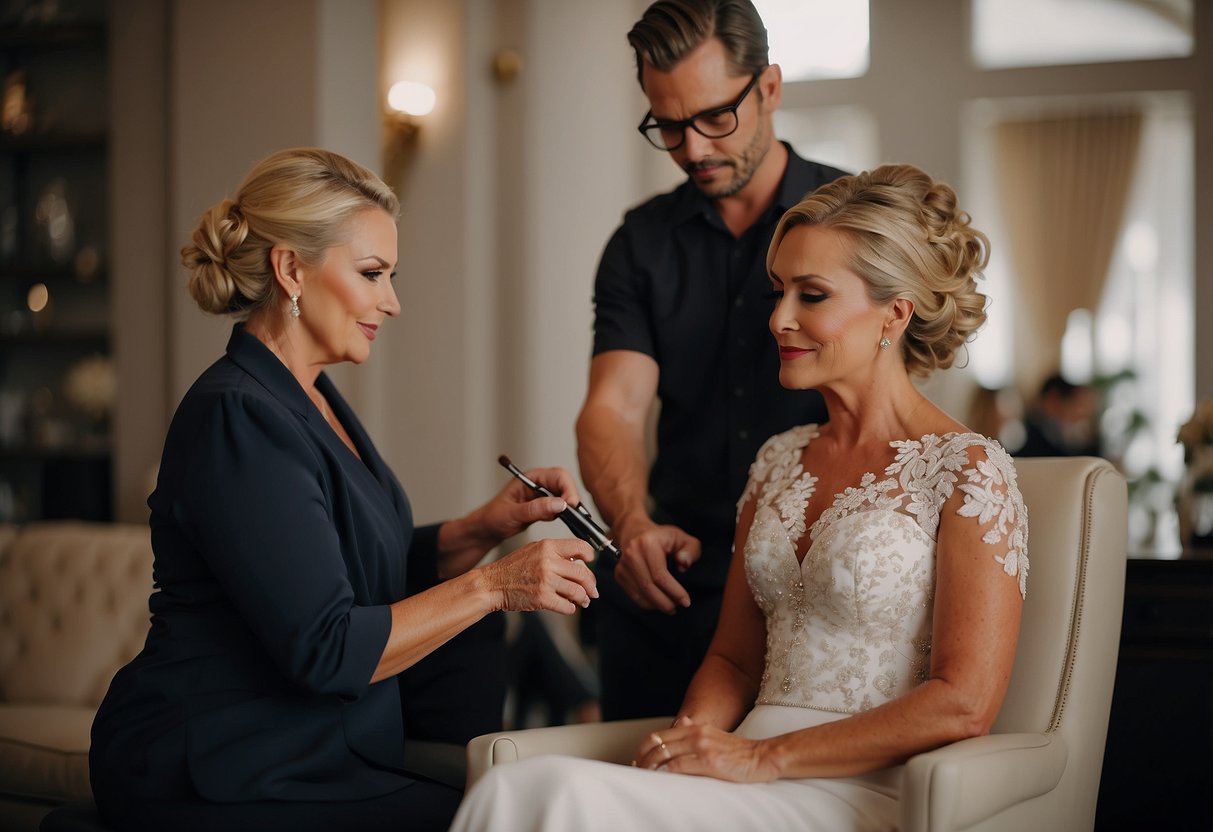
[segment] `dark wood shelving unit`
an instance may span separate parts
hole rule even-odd
[[[108,3],[89,0],[67,0],[59,5],[59,20],[34,22],[0,21],[0,415],[0,523],[65,518],[108,520],[113,518],[109,416],[85,408],[66,382],[90,361],[93,369],[111,357],[108,249]],[[105,388],[103,377],[92,386],[94,391]],[[41,309],[35,296],[51,299]]]

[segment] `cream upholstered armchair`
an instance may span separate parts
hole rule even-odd
[[[961,741],[911,758],[904,769],[901,816],[902,832],[1061,830],[1092,829],[1118,650],[1127,550],[1126,491],[1124,479],[1107,461],[1088,457],[1023,459],[1016,462],[1019,484],[1028,510],[1030,574],[1017,655],[1006,700],[990,735]],[[505,732],[476,738],[468,745],[469,787],[492,765],[546,753],[561,753],[627,763],[645,734],[670,724],[663,718]]]
[[[65,802],[91,799],[88,764],[91,722],[114,673],[140,650],[149,626],[148,597],[152,589],[152,551],[147,524],[97,523],[50,521],[18,526],[0,526],[0,831],[15,832],[37,829],[41,818],[54,806]]]

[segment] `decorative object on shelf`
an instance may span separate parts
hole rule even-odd
[[[0,102],[0,129],[5,133],[17,136],[27,133],[33,125],[31,100],[27,94],[25,74],[22,70],[15,70],[8,73],[4,82],[2,102]]]
[[[64,395],[73,407],[88,417],[99,420],[108,417],[112,410],[115,399],[116,381],[113,364],[109,357],[102,355],[94,355],[78,361],[69,368],[63,382]]]
[[[74,270],[77,280],[83,283],[92,282],[98,275],[100,264],[100,257],[95,246],[89,245],[83,245],[77,253],[74,259]]]
[[[1213,399],[1207,399],[1198,403],[1191,417],[1179,430],[1177,440],[1183,445],[1184,453],[1185,471],[1176,494],[1176,507],[1179,521],[1181,542],[1185,544],[1213,545]]]
[[[66,184],[62,178],[57,178],[50,183],[39,197],[35,215],[39,226],[45,229],[47,249],[51,259],[56,263],[66,263],[74,257],[76,251],[75,230],[75,222],[68,203]]]
[[[23,443],[26,438],[26,423],[27,391],[19,389],[0,389],[0,446],[5,448],[16,447]]]
[[[108,356],[98,354],[79,360],[68,369],[63,382],[63,396],[72,411],[71,418],[74,445],[79,451],[88,453],[105,451],[109,443],[109,421],[116,395],[116,380],[113,364]]]
[[[30,424],[29,435],[34,447],[42,450],[55,452],[69,448],[72,442],[72,428],[69,420],[65,417],[53,391],[49,387],[43,386],[33,391],[30,396],[30,402],[27,415]]]
[[[44,331],[50,327],[54,316],[54,306],[50,291],[45,283],[39,282],[32,285],[26,293],[26,304],[32,320],[35,331]]]
[[[60,0],[18,0],[18,2],[8,4],[11,8],[7,9],[6,17],[15,17],[20,23],[28,25],[48,25],[60,22],[69,17],[61,7]]]

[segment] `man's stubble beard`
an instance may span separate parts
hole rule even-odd
[[[730,160],[728,164],[733,167],[734,175],[728,183],[714,190],[699,186],[702,193],[711,200],[723,199],[736,195],[748,185],[770,149],[770,144],[765,121],[760,120],[759,125],[751,141],[742,152],[737,164]],[[684,166],[689,174],[696,166]]]

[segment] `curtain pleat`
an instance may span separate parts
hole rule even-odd
[[[1043,378],[1060,367],[1061,343],[1068,315],[1077,308],[1096,310],[1117,240],[1137,162],[1143,120],[1140,111],[1126,110],[1087,112],[1002,122],[996,126],[999,181],[1017,304],[1014,333],[1016,385],[1027,394],[1033,393]]]

